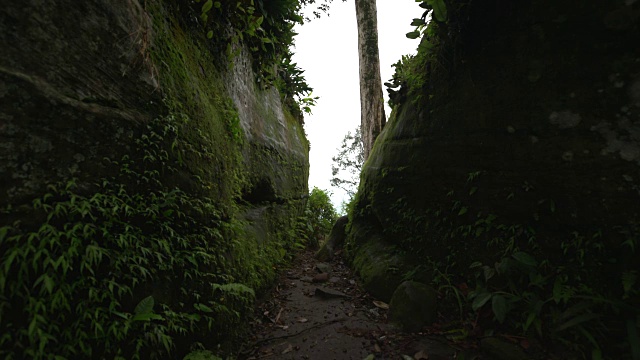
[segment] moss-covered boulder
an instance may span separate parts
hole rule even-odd
[[[346,227],[348,223],[348,216],[345,215],[337,219],[330,232],[328,239],[323,243],[318,251],[315,256],[319,261],[327,261],[332,259],[335,251],[343,246],[346,236]]]
[[[405,281],[399,285],[394,292],[389,305],[389,320],[399,326],[405,331],[410,332],[414,332],[419,330],[424,326],[430,325],[436,320],[437,312],[437,292],[431,287],[422,283],[414,281]]]

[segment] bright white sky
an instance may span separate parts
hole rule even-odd
[[[330,185],[332,157],[336,155],[342,140],[348,131],[354,131],[360,121],[359,77],[357,42],[357,30],[354,0],[334,0],[329,13],[329,17],[325,16],[295,28],[299,34],[295,39],[294,60],[303,71],[308,84],[314,89],[313,95],[320,97],[311,115],[305,116],[305,129],[311,144],[309,188],[317,187],[329,191],[336,210],[340,211],[340,205],[347,195]],[[395,70],[390,66],[397,62],[402,55],[414,54],[419,41],[406,38],[405,34],[415,29],[410,24],[413,18],[419,18],[423,11],[415,0],[377,0],[379,44],[382,83],[387,82],[392,76]],[[386,107],[387,96],[386,87],[383,86]],[[390,110],[388,106],[385,111],[388,118]]]

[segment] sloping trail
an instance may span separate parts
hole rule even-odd
[[[402,359],[405,354],[416,360],[425,359],[435,360],[456,358],[457,350],[449,345],[444,340],[422,334],[404,334],[387,322],[386,304],[377,302],[359,286],[357,279],[338,254],[331,263],[317,263],[311,251],[306,250],[297,255],[290,268],[282,274],[272,293],[266,296],[257,308],[252,325],[253,335],[244,346],[239,359],[307,359],[311,360],[346,359],[360,360],[365,359]]]

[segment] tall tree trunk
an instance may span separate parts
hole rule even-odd
[[[355,0],[358,31],[359,70],[360,84],[361,116],[361,127],[364,150],[364,161],[368,158],[376,138],[381,131],[386,121],[384,109],[378,45],[377,16],[376,0]]]

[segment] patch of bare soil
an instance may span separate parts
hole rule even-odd
[[[244,346],[239,359],[316,359],[320,360],[335,359],[417,359],[456,359],[462,350],[447,343],[446,339],[423,333],[408,334],[403,333],[387,322],[388,305],[373,298],[360,287],[357,278],[345,264],[339,253],[331,263],[320,263],[315,260],[311,251],[303,251],[297,257],[289,269],[283,273],[273,291],[265,297],[257,308],[252,325],[253,335]],[[478,357],[465,357],[469,359]]]

